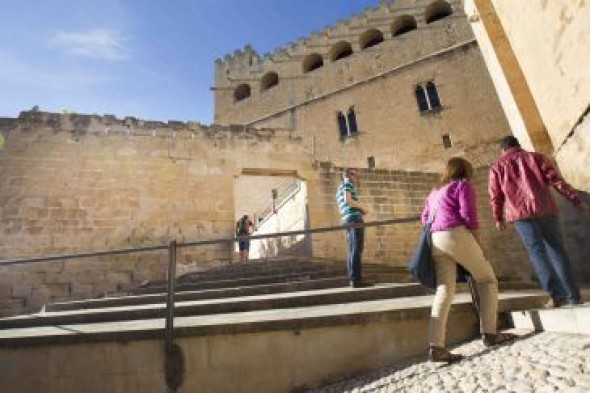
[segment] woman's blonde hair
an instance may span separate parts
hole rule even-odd
[[[445,170],[442,175],[441,180],[441,185],[446,184],[453,180],[462,179],[470,180],[473,175],[473,167],[470,162],[465,159],[461,157],[454,157],[448,160]]]

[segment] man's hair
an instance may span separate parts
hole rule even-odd
[[[472,178],[473,174],[473,168],[470,162],[465,159],[461,157],[453,157],[448,161],[445,169],[442,176],[441,181],[441,185],[448,183],[453,180],[462,179],[468,180]]]
[[[349,167],[346,168],[345,167],[342,173],[342,177],[344,178],[348,178],[350,173],[350,172],[354,171],[355,173],[357,170],[357,168]]]
[[[506,149],[517,147],[520,147],[520,144],[517,138],[512,135],[509,135],[504,137],[499,140],[500,147],[505,150]]]

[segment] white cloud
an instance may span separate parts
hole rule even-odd
[[[55,47],[61,48],[72,54],[80,56],[106,60],[123,60],[127,58],[127,51],[124,45],[125,39],[119,32],[106,29],[95,29],[85,32],[67,32],[61,31],[54,34],[50,40],[50,44]]]
[[[0,50],[0,83],[5,94],[9,95],[6,90],[10,87],[25,91],[32,89],[35,91],[43,90],[58,91],[69,91],[89,88],[115,82],[117,78],[112,71],[98,70],[67,66],[62,65],[58,67],[47,67],[33,60],[28,60],[16,54]]]

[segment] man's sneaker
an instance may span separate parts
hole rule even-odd
[[[465,356],[458,354],[454,354],[450,352],[446,349],[441,347],[434,346],[430,346],[428,350],[428,357],[431,362],[437,362],[454,363],[462,360]]]
[[[353,288],[362,288],[371,287],[375,285],[373,283],[365,282],[366,281],[352,282],[351,280],[350,285]]]
[[[563,306],[567,304],[568,303],[566,299],[555,298],[551,298],[544,306],[544,308],[550,309],[554,308],[558,308]]]
[[[575,300],[570,300],[569,303],[570,306],[581,305],[585,304],[585,302],[583,300],[579,299]]]
[[[511,333],[498,333],[496,334],[483,334],[483,342],[486,347],[491,347],[502,344],[515,339],[517,336]]]

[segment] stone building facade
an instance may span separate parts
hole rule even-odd
[[[236,212],[235,186],[242,175],[287,175],[305,183],[306,195],[301,213],[308,227],[316,228],[341,224],[334,196],[343,170],[329,163],[317,163],[298,137],[288,130],[214,126],[175,122],[147,122],[131,118],[117,119],[108,116],[68,115],[32,111],[23,113],[16,119],[4,119],[0,125],[0,132],[6,136],[6,144],[0,153],[0,260],[159,245],[166,246],[169,241],[188,242],[232,237]],[[168,255],[164,249],[156,251],[19,265],[0,266],[0,316],[37,311],[47,302],[100,296],[121,292],[146,280],[164,279]],[[438,177],[437,173],[366,168],[361,170],[361,200],[374,211],[369,220],[412,217],[420,213],[426,195]],[[484,225],[482,236],[499,276],[528,278],[529,271],[519,243],[506,246],[513,233],[497,233],[490,225],[486,193],[486,167],[478,171],[477,184]],[[420,223],[414,222],[368,229],[364,260],[405,267],[420,229]],[[179,255],[179,273],[204,269],[227,263],[231,258],[232,244],[224,243],[183,249]],[[342,260],[346,249],[344,231],[316,234],[307,240],[309,256]]]
[[[261,57],[254,49],[248,46],[216,61],[215,74],[215,122],[223,124],[243,124],[290,129],[299,135],[317,160],[331,162],[337,165],[413,170],[438,170],[446,159],[455,155],[462,155],[480,165],[488,164],[496,154],[495,140],[510,131],[473,33],[464,14],[461,1],[427,0],[407,1],[383,2],[378,6]]]

